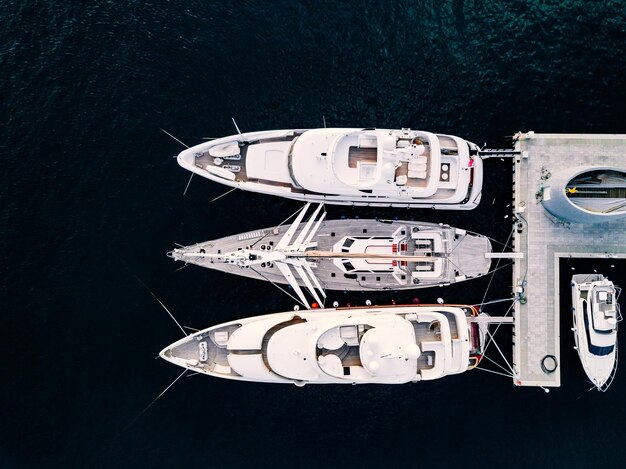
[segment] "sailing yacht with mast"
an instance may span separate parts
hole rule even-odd
[[[291,286],[304,306],[310,307],[303,289],[307,290],[318,304],[323,305],[327,290],[399,290],[441,286],[482,276],[490,271],[492,245],[487,237],[445,225],[419,222],[364,219],[326,220],[321,203],[304,223],[305,216],[311,204],[301,209],[292,225],[272,227],[174,249],[168,255],[177,260],[213,269]]]
[[[474,321],[478,312],[471,306],[434,306],[359,307],[351,308],[277,313],[228,322],[189,335],[162,350],[159,355],[169,362],[198,373],[235,380],[303,385],[309,383],[360,384],[369,383],[396,384],[431,380],[463,372],[476,366],[482,357],[485,330]]]
[[[177,158],[180,165],[193,173],[234,188],[305,201],[345,205],[380,206],[445,209],[474,209],[480,201],[482,184],[482,161],[478,155],[479,149],[475,144],[455,136],[408,129],[394,130],[367,128],[334,128],[278,130],[241,133],[237,126],[238,134],[209,141],[187,149],[180,153]]]

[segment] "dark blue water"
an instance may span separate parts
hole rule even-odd
[[[204,327],[245,316],[290,309],[294,304],[270,285],[193,267],[182,270],[164,255],[175,243],[190,243],[278,223],[300,206],[295,202],[236,192],[210,205],[208,201],[225,191],[224,187],[196,177],[185,197],[181,196],[189,176],[170,158],[183,148],[158,130],[163,127],[188,144],[233,133],[231,115],[243,130],[322,126],[322,115],[330,126],[410,127],[459,135],[481,144],[504,145],[515,131],[624,133],[626,122],[626,2],[470,1],[354,2],[161,1],[157,2],[0,2],[0,272],[0,331],[3,351],[0,393],[0,466],[5,467],[302,467],[379,465],[516,467],[623,467],[626,374],[620,375],[608,394],[590,393],[574,351],[563,339],[562,387],[547,394],[535,388],[515,388],[509,379],[476,371],[430,383],[400,386],[288,386],[235,383],[199,376],[182,379],[145,413],[140,412],[176,377],[180,369],[154,358],[162,347],[179,338],[180,331],[132,275],[141,278],[187,326]],[[510,228],[510,163],[490,159],[485,168],[486,185],[481,208],[469,213],[372,210],[329,207],[329,216],[392,217],[446,222],[506,241]],[[487,278],[449,288],[417,292],[424,303],[442,295],[449,301],[480,302],[487,286]],[[486,299],[502,298],[510,293],[510,272],[505,268],[495,278]],[[367,295],[377,302],[410,301],[415,294]],[[332,292],[331,299],[361,304],[367,296]],[[624,273],[623,264],[604,266],[615,279]],[[506,332],[500,339],[504,350],[511,351]]]

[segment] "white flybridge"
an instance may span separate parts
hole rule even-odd
[[[236,380],[303,385],[309,383],[331,383],[348,384],[379,383],[396,384],[437,379],[449,375],[461,373],[477,365],[481,358],[484,341],[484,329],[470,319],[478,314],[472,306],[435,306],[402,306],[357,308],[277,313],[229,322],[200,331],[178,341],[159,352],[162,358],[189,370],[213,376]]]
[[[596,388],[601,391],[606,391],[614,378],[617,366],[617,336],[618,322],[622,319],[617,301],[621,290],[601,274],[582,274],[573,276],[571,285],[572,291],[573,328],[577,350],[585,372]]]
[[[480,200],[482,184],[482,161],[478,156],[479,148],[474,144],[458,137],[408,129],[399,130],[342,128],[280,130],[242,133],[209,141],[185,150],[178,155],[178,162],[184,168],[196,174],[235,188],[306,201],[345,205],[419,207],[441,209],[474,209]]]
[[[321,203],[305,223],[305,216],[310,206],[310,202],[300,211],[292,224],[253,231],[176,249],[168,254],[174,259],[209,268],[277,283],[289,284],[305,307],[309,306],[303,287],[319,305],[324,305],[325,290],[400,290],[445,285],[481,276],[489,272],[491,261],[491,243],[486,237],[445,225],[408,221],[364,220],[326,220]]]

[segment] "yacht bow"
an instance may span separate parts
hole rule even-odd
[[[278,242],[273,250],[262,250],[254,248],[258,241],[248,249],[243,249],[222,254],[190,252],[180,252],[181,257],[202,257],[214,259],[236,265],[242,268],[253,268],[261,264],[272,263],[276,266],[292,288],[304,306],[310,310],[311,306],[297,279],[300,278],[304,284],[306,289],[318,304],[322,306],[327,295],[314,273],[310,263],[306,258],[334,257],[336,253],[328,252],[321,255],[309,255],[306,249],[316,247],[316,243],[311,241],[325,219],[326,211],[322,212],[323,204],[319,204],[302,228],[300,228],[311,203],[307,203],[300,211],[292,224]]]

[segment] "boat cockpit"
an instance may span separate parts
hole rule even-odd
[[[369,191],[373,193],[380,191],[387,192],[404,188],[421,197],[428,197],[436,192],[440,180],[451,180],[451,163],[446,164],[442,179],[441,175],[442,167],[439,163],[440,159],[439,144],[436,137],[424,132],[422,136],[415,136],[416,132],[405,132],[400,135],[396,132],[366,131],[349,131],[336,137],[329,150],[332,160],[332,170],[336,178],[345,185],[364,192]]]

